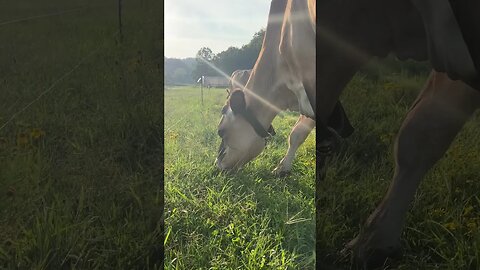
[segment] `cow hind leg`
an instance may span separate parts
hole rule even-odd
[[[304,141],[305,141],[309,134],[315,126],[315,121],[305,116],[301,115],[294,126],[289,136],[289,146],[286,154],[275,169],[273,171],[274,174],[281,176],[290,172],[295,155],[297,150]]]
[[[398,135],[395,147],[395,155],[396,167],[394,176],[387,193],[380,204],[367,220],[365,225],[360,234],[347,245],[347,249],[352,249],[355,260],[365,267],[370,268],[383,264],[386,258],[398,255],[400,238],[408,208],[422,179],[428,170],[442,157],[457,134],[467,120],[479,105],[480,94],[460,81],[452,81],[443,73],[432,72],[427,84],[404,121]]]

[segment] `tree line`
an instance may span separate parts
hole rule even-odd
[[[199,49],[195,58],[180,59],[168,58],[164,58],[165,70],[165,84],[191,84],[196,82],[196,80],[202,76],[221,76],[221,72],[229,75],[234,71],[238,69],[249,69],[253,68],[261,48],[265,31],[263,29],[255,33],[253,37],[249,43],[239,48],[231,46],[226,50],[216,54],[208,47],[203,47]]]
[[[248,44],[244,45],[240,48],[234,47],[230,47],[226,50],[216,54],[208,47],[203,47],[199,49],[195,58],[179,59],[165,58],[165,84],[193,84],[202,76],[219,76],[224,73],[230,76],[232,72],[238,69],[252,69],[258,57],[263,41],[265,31],[263,29],[255,33],[253,37]],[[427,62],[404,61],[398,60],[395,56],[391,56],[384,59],[374,59],[368,64],[363,67],[360,73],[378,78],[388,73],[407,72],[413,74],[428,74],[430,67]],[[383,64],[378,65],[379,61]]]
[[[234,71],[238,69],[252,69],[258,57],[263,41],[265,30],[260,30],[254,34],[253,38],[248,44],[244,45],[240,48],[234,47],[229,47],[228,49],[217,54],[214,54],[210,48],[204,47],[198,51],[196,56],[197,64],[193,72],[193,77],[198,78],[202,75],[211,76],[219,76],[219,70],[229,75]]]

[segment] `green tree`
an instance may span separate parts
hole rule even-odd
[[[263,41],[265,33],[265,30],[261,30],[255,33],[251,41],[246,45],[242,46],[243,56],[243,65],[247,67],[243,68],[244,69],[248,69],[253,68],[254,65],[257,59],[262,46]]]
[[[196,67],[193,73],[194,79],[198,79],[201,75],[211,75],[218,76],[218,72],[216,71],[203,61],[201,59],[205,60],[213,64],[217,68],[229,75],[234,71],[240,69],[252,69],[258,57],[263,41],[265,33],[265,30],[261,29],[260,31],[256,32],[250,42],[244,45],[240,48],[234,47],[230,47],[226,50],[214,55],[210,48],[204,47],[197,52],[197,62]]]
[[[216,55],[214,62],[216,66],[224,72],[229,75],[234,71],[243,67],[244,66],[239,63],[242,61],[242,51],[239,49],[235,47],[229,47],[228,49]]]
[[[263,41],[263,39],[266,31],[262,29],[254,34],[252,40],[248,44],[244,45],[240,48],[230,47],[226,50],[221,52],[215,56],[213,61],[217,67],[227,74],[230,74],[234,71],[238,69],[252,69],[258,57]]]
[[[194,79],[198,78],[203,75],[208,76],[212,76],[217,74],[217,73],[208,63],[214,64],[212,62],[214,59],[215,55],[210,48],[206,47],[202,47],[197,53],[196,58],[197,63],[195,68],[193,72]]]
[[[188,82],[187,71],[183,68],[178,68],[173,72],[172,79],[174,83],[186,83]]]

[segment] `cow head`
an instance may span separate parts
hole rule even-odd
[[[218,128],[218,134],[222,139],[216,162],[217,167],[222,170],[226,170],[237,169],[253,159],[261,153],[266,144],[266,137],[275,134],[272,127],[267,131],[262,127],[254,115],[248,110],[245,98],[245,93],[241,90],[234,90],[230,95],[225,105],[222,110],[222,116]]]

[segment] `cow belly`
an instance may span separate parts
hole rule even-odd
[[[314,87],[307,87],[303,82],[312,82],[315,86],[315,43],[314,34],[311,32],[311,39],[304,29],[298,26],[288,25],[284,30],[281,44],[280,45],[280,53],[282,60],[281,76],[285,82],[285,84],[296,96],[298,100],[300,113],[310,118],[315,119],[315,114],[313,108],[314,103],[311,103],[306,91],[315,91]]]
[[[435,70],[447,73],[449,77],[455,80],[462,80],[478,90],[479,74],[479,65],[478,44],[478,35],[480,28],[479,20],[475,13],[480,6],[477,0],[464,0],[460,1],[450,0],[413,0],[413,2],[418,9],[424,21],[428,41],[430,62]]]
[[[287,88],[288,88],[296,95],[298,102],[299,109],[300,113],[312,119],[315,119],[315,115],[312,107],[309,100],[302,82],[301,82],[297,80],[289,80],[286,82]]]
[[[477,14],[480,10],[480,1],[476,0],[467,0],[457,1],[452,0],[450,1],[454,13],[471,56],[477,73],[477,76],[469,83],[474,89],[480,90],[480,21],[480,16]]]

